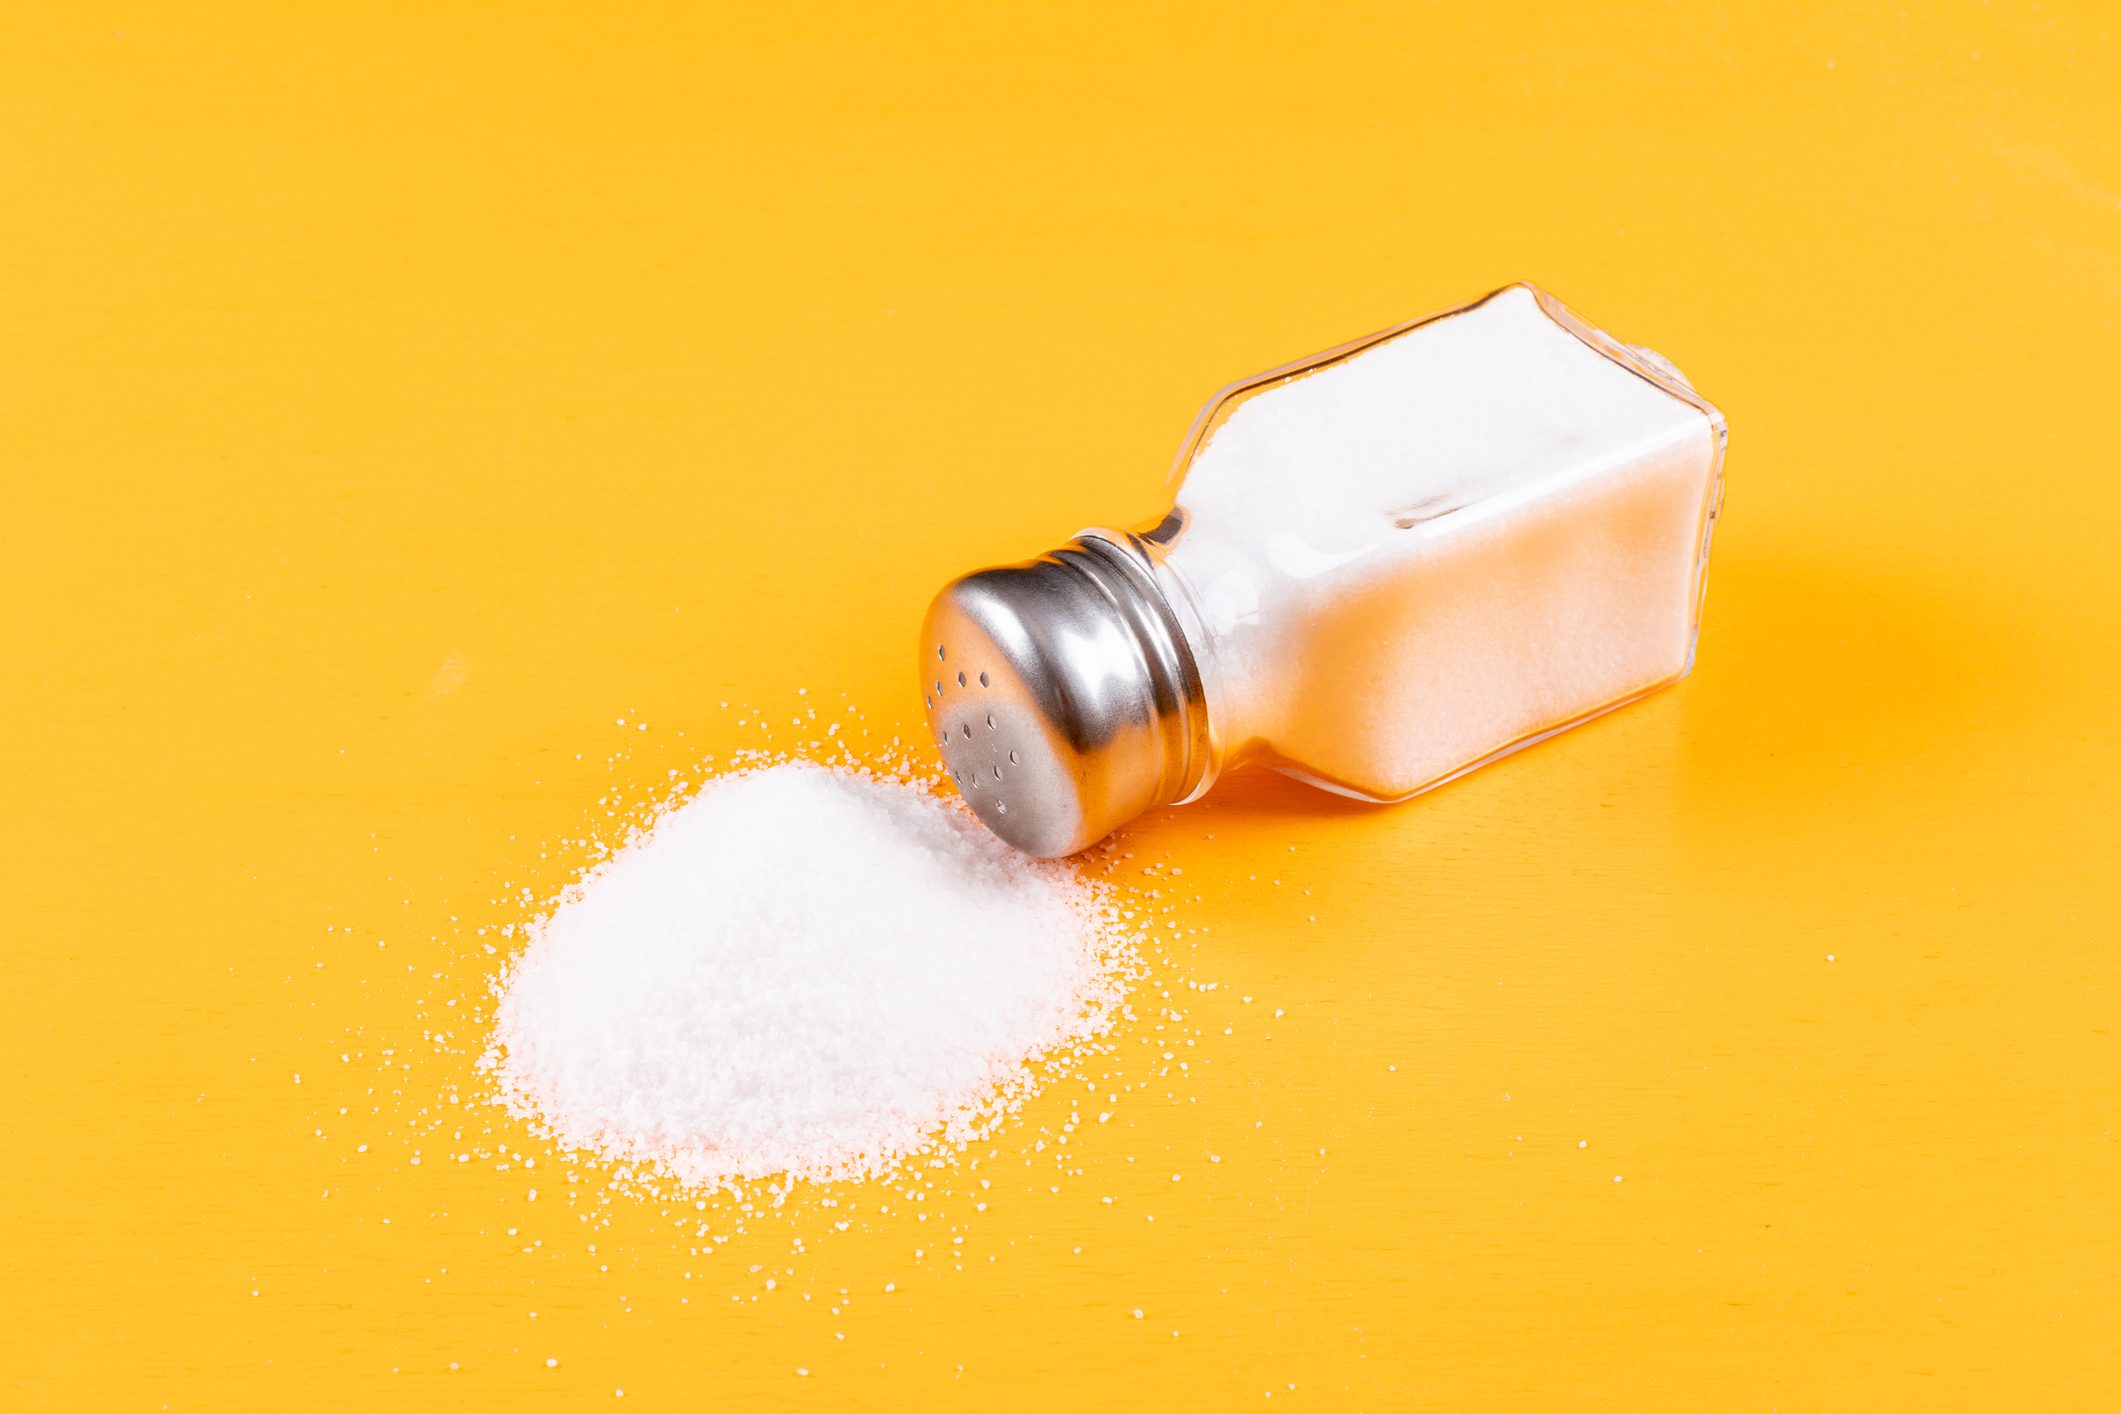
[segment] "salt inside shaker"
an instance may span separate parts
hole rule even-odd
[[[1711,532],[1720,506],[1726,420],[1661,356],[1611,339],[1537,286],[1520,284],[1231,385],[1204,407],[1177,458],[1173,510],[1139,533],[1094,528],[1036,560],[966,574],[940,592],[921,631],[921,679],[931,732],[966,802],[999,837],[1036,856],[1072,854],[1147,809],[1199,798],[1226,769],[1254,761],[1349,797],[1399,801],[1677,680],[1692,668]]]

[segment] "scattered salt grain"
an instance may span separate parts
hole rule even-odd
[[[561,1144],[659,1168],[682,1183],[711,1186],[776,1174],[821,1181],[875,1177],[936,1140],[959,1145],[986,1131],[1034,1088],[1033,1061],[1057,1060],[1103,1036],[1117,1016],[1134,941],[1104,891],[1066,864],[1028,860],[1002,845],[959,806],[913,783],[844,768],[789,761],[716,778],[568,891],[503,976],[487,1066],[496,1074],[503,1103]]]

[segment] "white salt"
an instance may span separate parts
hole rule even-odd
[[[488,1062],[506,1106],[563,1145],[658,1168],[687,1185],[730,1184],[770,1175],[823,1180],[875,1176],[930,1143],[960,1144],[982,1132],[1033,1088],[1040,1059],[1056,1059],[1105,1033],[1120,1000],[1134,945],[1104,892],[1066,865],[1029,860],[1000,843],[960,807],[915,784],[844,768],[792,762],[721,776],[569,890],[503,977]]]

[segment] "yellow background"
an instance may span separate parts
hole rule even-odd
[[[10,1018],[0,1033],[0,1403],[12,1408],[366,1409],[600,1404],[677,1409],[2111,1408],[2121,1397],[2121,1081],[2115,616],[2121,609],[2121,65],[2109,6],[1201,6],[62,5],[10,0],[0,11],[0,926]],[[700,1262],[658,1204],[616,1200],[595,1232],[515,1170],[408,1157],[466,1056],[421,1044],[495,964],[479,945],[580,862],[568,839],[740,739],[735,709],[849,700],[879,737],[916,724],[909,640],[929,592],[950,573],[1160,510],[1160,478],[1198,403],[1227,380],[1524,276],[1678,360],[1734,428],[1699,668],[1682,686],[1402,808],[1368,809],[1246,778],[1129,832],[1121,873],[1167,862],[1184,978],[1193,1070],[1075,1137],[1078,1178],[1018,1161],[1067,1103],[1050,1094],[1003,1140],[987,1212],[950,1199],[963,1272],[903,1212],[849,1229],[785,1213]]]

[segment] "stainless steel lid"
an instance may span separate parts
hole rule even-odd
[[[1024,563],[975,571],[948,584],[929,608],[918,657],[929,725],[951,776],[978,817],[1005,841],[1034,856],[1057,857],[1081,850],[1147,809],[1187,798],[1209,766],[1208,726],[1199,667],[1137,541],[1118,532],[1088,531],[1059,549]]]

